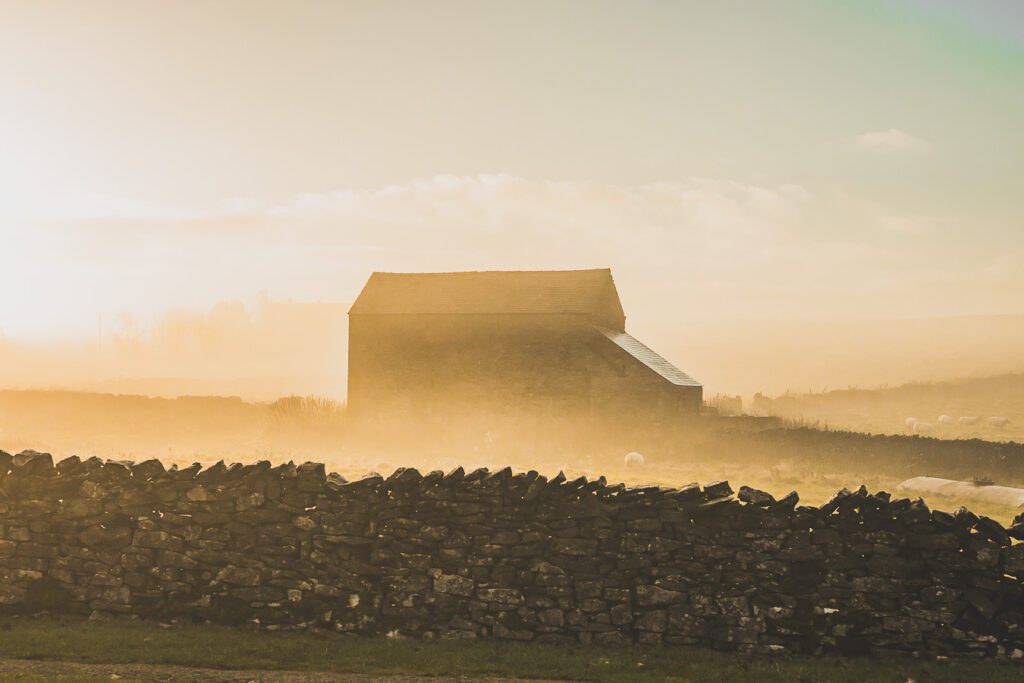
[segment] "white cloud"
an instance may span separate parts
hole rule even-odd
[[[819,311],[856,316],[869,306],[865,299],[884,289],[894,302],[927,270],[949,264],[945,240],[894,240],[891,232],[923,236],[946,219],[894,212],[847,197],[812,191],[800,185],[757,183],[721,178],[695,177],[636,185],[569,181],[538,181],[505,174],[433,177],[402,184],[297,195],[280,202],[235,197],[212,211],[194,214],[117,201],[99,203],[77,220],[39,223],[32,242],[14,241],[14,251],[0,252],[0,276],[34,279],[42,263],[47,273],[59,273],[53,292],[26,287],[25,307],[64,320],[67,310],[109,310],[156,311],[175,306],[201,308],[223,299],[239,299],[263,289],[276,298],[350,302],[371,270],[392,271],[612,267],[633,320],[810,316]],[[970,280],[973,272],[955,271],[965,291],[983,294]]]
[[[797,184],[766,185],[719,178],[698,177],[636,185],[624,185],[567,181],[535,181],[505,174],[483,174],[470,176],[441,175],[400,184],[317,193],[299,193],[277,204],[247,197],[230,197],[211,210],[159,206],[135,199],[88,193],[61,196],[37,197],[22,204],[17,212],[0,213],[2,222],[90,223],[93,230],[117,232],[123,222],[173,232],[224,227],[234,230],[251,222],[307,226],[323,222],[321,232],[352,238],[344,228],[370,224],[408,231],[424,226],[496,233],[527,220],[538,228],[582,224],[592,229],[611,224],[656,225],[677,230],[705,229],[722,233],[756,234],[775,231],[814,197],[810,191]]]
[[[199,214],[160,209],[128,201],[105,201],[76,206],[84,209],[74,221],[68,206],[33,228],[54,248],[32,243],[0,256],[8,276],[30,277],[34,266],[46,262],[48,272],[59,273],[64,300],[30,292],[26,305],[60,318],[62,309],[159,309],[180,305],[195,307],[261,290],[299,300],[351,300],[371,270],[445,270],[596,267],[613,266],[618,277],[634,283],[630,291],[643,292],[643,283],[666,290],[668,296],[728,288],[733,301],[747,299],[745,287],[751,277],[769,278],[785,259],[777,253],[800,248],[799,232],[805,207],[815,201],[813,193],[798,185],[771,185],[702,177],[635,185],[566,181],[536,181],[506,174],[432,177],[402,184],[297,195],[278,203],[242,198],[227,200],[218,209]],[[656,298],[640,295],[644,303]]]
[[[440,176],[376,189],[299,195],[284,203],[260,207],[255,213],[286,219],[371,221],[408,230],[422,225],[496,233],[509,228],[559,229],[574,225],[600,230],[604,226],[652,226],[683,231],[696,229],[748,235],[773,231],[812,197],[809,191],[797,185],[765,186],[728,180],[699,177],[631,186],[561,181],[533,181],[511,175],[481,175],[473,176]]]
[[[896,128],[892,128],[885,131],[877,131],[865,132],[858,137],[857,142],[861,148],[873,150],[903,150],[923,146],[924,141],[906,132]]]

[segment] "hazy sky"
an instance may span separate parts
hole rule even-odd
[[[1024,3],[1013,0],[850,2],[427,1],[397,2],[152,2],[0,0],[0,328],[14,339],[93,334],[97,315],[126,310],[147,318],[176,305],[197,308],[264,290],[276,298],[349,302],[372,270],[613,267],[632,327],[706,319],[871,317],[1024,312]]]

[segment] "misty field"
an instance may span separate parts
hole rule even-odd
[[[937,439],[903,435],[879,435],[778,425],[768,420],[762,428],[742,419],[723,418],[670,435],[650,449],[643,448],[646,466],[635,469],[623,465],[624,446],[575,448],[560,444],[544,449],[544,440],[534,437],[531,446],[522,446],[518,436],[443,447],[424,439],[387,447],[353,438],[342,403],[314,397],[286,397],[270,403],[249,403],[233,397],[182,397],[175,399],[59,391],[0,390],[0,450],[14,452],[26,449],[49,451],[56,460],[73,454],[139,461],[155,457],[170,464],[270,461],[274,463],[318,461],[351,480],[375,472],[387,475],[397,467],[416,467],[423,471],[506,466],[553,475],[562,470],[570,477],[604,475],[611,481],[668,486],[727,479],[736,487],[747,484],[780,497],[795,489],[805,504],[819,504],[843,487],[854,489],[863,484],[871,491],[886,490],[898,496],[898,484],[912,476],[930,475],[955,479],[988,478],[1009,486],[1024,485],[1024,446],[977,439]],[[1014,507],[989,503],[981,497],[927,496],[928,505],[951,512],[962,505],[1007,524],[1019,512]]]

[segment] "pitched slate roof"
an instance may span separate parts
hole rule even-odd
[[[564,313],[608,315],[609,311],[622,315],[621,304],[609,269],[538,271],[489,271],[434,273],[373,273],[350,310],[352,314],[488,314],[505,313],[550,314]]]
[[[686,386],[701,387],[700,383],[638,340],[627,333],[598,326],[594,327],[603,334],[603,335],[644,365],[668,381],[678,386]]]

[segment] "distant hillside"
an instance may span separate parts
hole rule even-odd
[[[629,319],[627,326],[633,334],[703,383],[708,394],[725,393],[751,396],[756,392],[771,394],[817,392],[854,387],[896,386],[911,382],[948,381],[964,377],[982,377],[1024,371],[1024,316],[1018,315],[978,316],[829,322],[752,320],[746,321],[684,322],[674,318],[659,320]]]
[[[760,400],[751,407],[754,411],[803,421],[813,425],[883,434],[909,433],[905,420],[912,417],[932,423],[936,430],[930,435],[941,438],[975,438],[1024,441],[1024,373],[1018,373],[934,383],[911,383],[892,388],[839,390],[820,393],[789,395]],[[1001,429],[992,428],[985,420],[992,415],[1010,418],[1010,424]],[[976,416],[980,418],[976,425],[964,426],[955,421],[962,416]],[[954,425],[941,425],[937,418],[944,414],[954,418]]]

